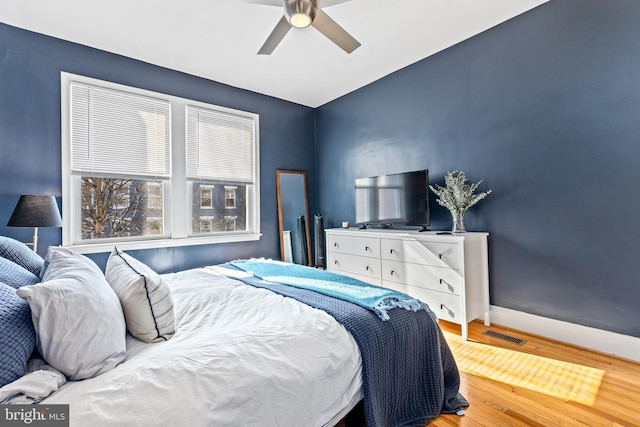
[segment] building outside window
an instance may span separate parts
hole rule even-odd
[[[247,230],[247,186],[239,185],[213,185],[209,183],[198,183],[193,183],[192,198],[192,234],[196,235],[210,233],[233,232],[241,232]],[[202,227],[202,217],[212,218],[210,227]],[[202,199],[203,195],[211,201],[210,207],[205,207]],[[234,209],[234,215],[229,217],[228,213],[228,209]],[[233,224],[228,223],[227,218],[233,218]],[[205,202],[208,206],[209,201]],[[202,191],[206,189],[211,191]]]

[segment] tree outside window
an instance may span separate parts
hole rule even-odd
[[[81,181],[81,213],[82,239],[95,239],[119,237],[163,235],[162,204],[160,199],[159,208],[151,207],[148,201],[151,191],[152,197],[157,198],[156,187],[161,187],[163,183],[135,179],[82,176]]]

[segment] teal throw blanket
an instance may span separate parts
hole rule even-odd
[[[349,277],[319,269],[295,264],[290,264],[277,261],[261,260],[239,260],[229,263],[234,266],[259,278],[270,282],[279,283],[298,288],[310,290],[356,304],[374,312],[384,321],[389,319],[388,310],[395,308],[403,308],[407,310],[416,311],[426,308],[426,304],[406,294],[382,287],[377,286]]]

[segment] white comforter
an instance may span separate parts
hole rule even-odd
[[[113,370],[90,380],[66,383],[57,393],[44,400],[43,404],[70,403],[70,426],[80,427],[121,426],[210,426],[276,426],[285,427],[334,425],[361,397],[361,363],[359,350],[351,335],[329,315],[321,311],[263,289],[258,289],[220,275],[209,269],[197,269],[164,276],[172,288],[177,324],[176,335],[167,342],[148,344],[127,336],[127,360]]]

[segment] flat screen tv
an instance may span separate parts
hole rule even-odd
[[[391,226],[419,226],[425,230],[429,228],[430,216],[428,198],[428,170],[415,171],[355,179],[355,211],[356,223],[361,226],[374,226],[378,227]]]

